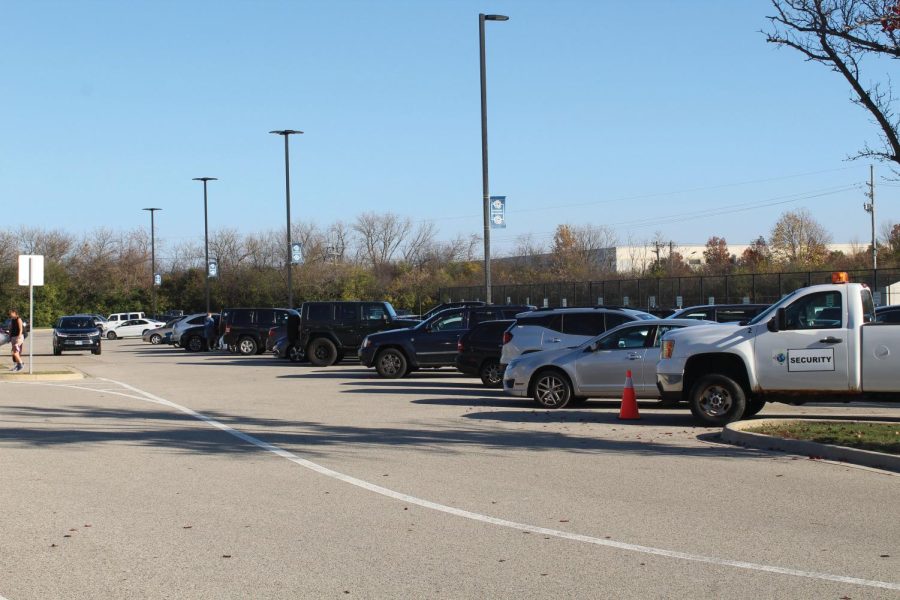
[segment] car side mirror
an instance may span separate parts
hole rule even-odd
[[[599,348],[599,342],[595,342],[590,344],[586,347],[584,352],[587,353],[591,353],[596,352]]]

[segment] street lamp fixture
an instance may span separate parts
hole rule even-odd
[[[488,15],[481,13],[479,18],[480,68],[482,153],[483,205],[484,249],[484,266],[486,302],[490,304],[492,300],[490,242],[490,231],[489,208],[490,199],[488,169],[487,114],[485,47],[485,21],[507,21],[510,17],[503,15]]]
[[[203,183],[204,205],[204,228],[205,250],[205,272],[206,270],[205,283],[206,313],[210,313],[210,287],[209,264],[208,224],[208,207],[207,184],[210,181],[217,181],[216,177],[200,177],[198,178],[193,178],[194,181],[200,181]]]
[[[284,140],[285,172],[286,204],[286,250],[287,254],[286,263],[287,277],[288,299],[288,308],[293,308],[292,269],[292,250],[291,217],[290,182],[289,161],[289,139],[290,135],[303,134],[303,131],[286,129],[270,131],[269,133],[283,136]]]
[[[151,218],[151,285],[152,307],[154,318],[158,316],[157,306],[156,285],[155,247],[155,225],[154,216],[156,211],[161,211],[163,208],[143,208],[142,210],[150,212]]]

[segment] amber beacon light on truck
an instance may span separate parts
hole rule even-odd
[[[850,282],[849,274],[846,272],[833,272],[831,278],[832,284],[841,284]]]

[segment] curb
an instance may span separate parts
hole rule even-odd
[[[85,375],[79,371],[72,369],[64,371],[59,370],[50,372],[45,372],[37,371],[31,374],[25,372],[13,373],[9,372],[5,373],[0,373],[0,381],[17,382],[61,381],[85,379]]]
[[[733,444],[765,450],[777,450],[789,453],[865,466],[900,473],[900,456],[866,450],[802,440],[788,439],[747,431],[745,429],[754,427],[804,421],[804,419],[756,419],[730,423],[725,426],[721,436],[723,440]],[[868,423],[871,421],[850,421],[835,419],[833,420],[844,423]]]

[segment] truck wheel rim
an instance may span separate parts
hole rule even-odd
[[[381,360],[381,364],[383,369],[386,373],[392,374],[396,374],[400,368],[400,361],[399,357],[391,353],[383,356]]]
[[[537,394],[542,405],[550,407],[554,407],[561,404],[565,395],[565,384],[560,378],[553,376],[548,376],[540,379],[536,386]]]
[[[248,340],[243,340],[240,344],[240,351],[245,354],[248,354],[253,350],[251,342]]]
[[[329,358],[330,353],[328,348],[324,345],[317,345],[315,349],[315,355],[317,359],[324,360]]]
[[[705,414],[718,417],[727,414],[730,410],[732,406],[732,398],[730,393],[724,388],[720,386],[709,386],[703,392],[700,399],[700,406]]]

